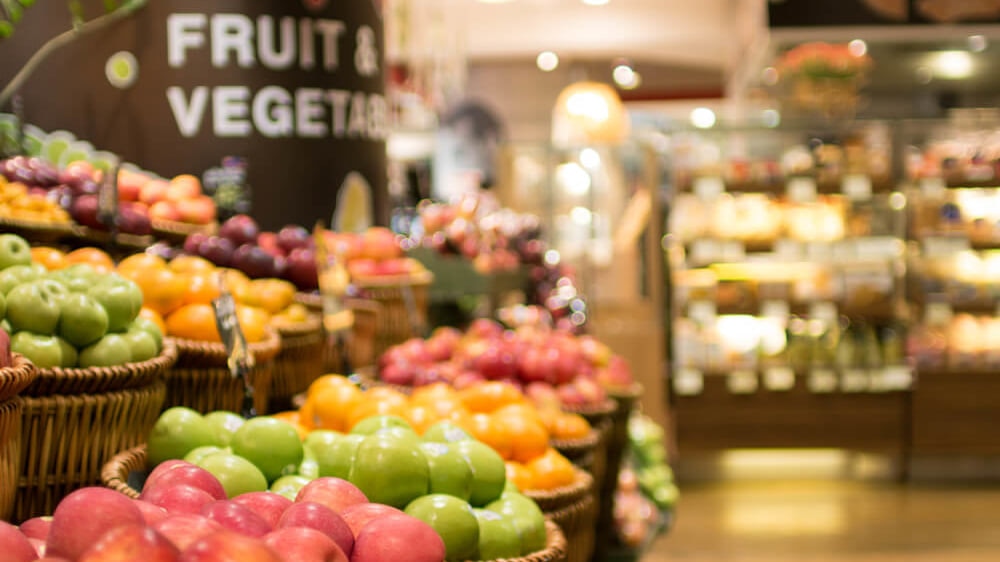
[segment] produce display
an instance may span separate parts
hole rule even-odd
[[[298,412],[279,415],[303,428],[304,432],[316,430],[347,432],[371,415],[392,416],[404,420],[412,430],[428,439],[443,430],[453,431],[459,435],[468,434],[492,448],[505,461],[507,477],[522,490],[549,490],[572,484],[575,477],[574,466],[551,446],[550,440],[573,440],[587,437],[592,429],[582,416],[560,411],[556,402],[537,407],[513,385],[496,381],[477,382],[461,390],[439,383],[418,388],[409,396],[391,388],[383,387],[361,390],[354,386],[341,384],[344,378],[328,375],[313,383],[307,394],[306,402]]]
[[[13,234],[2,234],[0,238],[0,309],[3,319],[0,325],[10,333],[10,349],[28,358],[39,367],[102,367],[149,360],[161,352],[163,333],[157,323],[139,315],[143,306],[143,294],[138,285],[123,276],[110,272],[110,258],[98,250],[84,249],[65,254],[53,249],[31,248],[25,240]]]
[[[674,508],[680,494],[673,480],[673,473],[667,461],[663,429],[649,418],[639,413],[632,413],[628,423],[629,453],[619,474],[619,485],[615,495],[614,515],[619,539],[624,546],[634,548],[646,547],[654,537],[666,529],[669,514]]]
[[[67,210],[45,193],[41,193],[36,190],[31,189],[24,183],[9,180],[5,175],[0,175],[0,219],[10,219],[30,223],[64,225],[70,224],[72,220]]]
[[[382,541],[394,546],[393,534],[424,538],[404,542],[407,552],[394,551],[399,559],[439,561],[513,558],[543,549],[546,538],[544,518],[538,506],[507,482],[503,458],[450,422],[441,422],[427,429],[421,438],[401,416],[377,414],[359,418],[348,433],[319,429],[304,434],[296,424],[267,415],[246,420],[230,412],[216,411],[203,416],[188,408],[176,407],[164,412],[152,430],[148,444],[148,464],[153,467],[139,498],[173,513],[200,514],[242,534],[260,538],[295,522],[323,530],[340,527],[335,537],[348,560],[367,562],[390,560],[366,549]],[[327,377],[319,386],[329,391],[353,388],[353,383]],[[380,529],[364,549],[362,536]],[[388,524],[382,517],[395,517],[404,523]]]
[[[464,334],[453,328],[438,328],[427,340],[415,338],[388,349],[379,359],[378,378],[384,382],[397,385],[418,387],[438,382],[445,382],[461,389],[485,380],[500,380],[524,389],[525,394],[537,403],[559,403],[566,407],[581,408],[602,404],[607,398],[606,388],[628,388],[634,383],[627,363],[620,357],[616,357],[607,346],[590,336],[578,336],[562,331],[548,331],[535,327],[507,330],[499,323],[486,319],[476,319]]]

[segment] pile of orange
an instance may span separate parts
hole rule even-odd
[[[586,437],[592,431],[587,421],[580,416],[555,410],[540,410],[515,387],[501,382],[483,382],[460,391],[441,383],[416,388],[410,396],[389,387],[378,387],[362,390],[347,378],[337,375],[326,375],[313,382],[307,392],[305,402],[299,411],[282,413],[277,416],[297,426],[304,433],[314,429],[348,432],[360,421],[371,416],[383,414],[396,415],[406,419],[419,435],[439,421],[451,421],[497,451],[506,460],[508,476],[520,490],[549,490],[573,484],[576,476],[573,464],[550,445],[550,439],[570,440]]]
[[[143,314],[159,323],[169,336],[200,341],[220,342],[212,301],[219,297],[224,286],[232,293],[237,305],[236,311],[243,333],[249,343],[263,341],[267,336],[267,329],[276,315],[283,314],[293,303],[296,288],[291,283],[277,279],[265,279],[251,280],[239,271],[217,267],[207,260],[194,256],[179,256],[168,262],[160,257],[149,254],[135,254],[124,259],[117,266],[118,273],[136,283],[143,290],[145,307]]]

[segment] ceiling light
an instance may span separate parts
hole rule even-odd
[[[690,118],[691,124],[698,128],[705,129],[710,128],[716,124],[716,115],[711,109],[703,107],[698,107],[691,111]]]
[[[552,139],[557,144],[617,144],[627,137],[629,126],[628,115],[615,89],[607,83],[585,81],[572,84],[559,93],[554,109],[552,127]]]
[[[939,77],[947,79],[962,79],[967,78],[973,74],[973,61],[971,55],[965,51],[939,51],[933,59],[933,67],[935,74]]]
[[[557,68],[559,64],[559,58],[557,54],[551,51],[543,51],[536,57],[536,64],[539,69],[545,72],[551,72]]]
[[[638,84],[638,75],[630,65],[626,64],[618,64],[613,70],[612,74],[614,82],[619,86],[626,89],[634,89]]]
[[[624,89],[629,90],[633,90],[637,88],[642,84],[642,80],[641,74],[637,72],[633,72],[631,81],[627,83],[619,85]]]
[[[848,44],[848,50],[850,54],[856,57],[862,57],[867,53],[868,49],[867,44],[864,40],[858,39],[853,39]]]
[[[988,45],[988,41],[984,35],[980,35],[970,35],[967,40],[969,50],[973,52],[977,53],[985,51]]]

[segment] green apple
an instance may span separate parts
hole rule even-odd
[[[490,447],[481,442],[474,440],[454,442],[454,446],[469,464],[472,470],[473,478],[470,502],[473,506],[481,507],[495,500],[502,494],[506,481],[506,466],[502,457]]]
[[[512,518],[504,516],[496,512],[478,508],[473,510],[478,522],[480,531],[477,553],[472,559],[477,560],[493,560],[518,558],[522,556],[521,547],[521,538],[520,533]]]
[[[447,561],[474,560],[480,539],[480,530],[477,518],[468,502],[446,494],[429,494],[414,500],[405,507],[405,513],[423,521],[432,527],[441,537],[445,544]]]
[[[198,464],[201,460],[209,455],[221,452],[232,452],[215,445],[207,445],[203,446],[197,447],[187,453],[183,458],[183,460],[192,464]]]
[[[299,474],[283,476],[274,482],[270,487],[270,491],[277,493],[295,502],[298,491],[312,480]]]
[[[453,445],[445,443],[429,442],[419,444],[427,459],[430,473],[430,494],[439,493],[451,495],[466,501],[471,497],[473,478],[472,470],[465,458]]]
[[[247,459],[259,468],[268,482],[273,482],[281,476],[294,473],[302,461],[304,454],[303,446],[298,431],[290,424],[282,420],[266,416],[262,416],[248,420],[235,431],[229,444],[233,453]]]
[[[16,286],[7,296],[7,310],[6,317],[15,332],[28,331],[38,334],[47,335],[53,334],[57,328],[61,309],[59,301],[49,290],[37,281],[33,281]]]
[[[1,328],[9,334],[13,334],[13,330],[10,325],[8,320],[5,318],[2,320],[0,320],[0,328]]]
[[[545,516],[537,504],[531,499],[521,494],[508,492],[503,494],[499,499],[487,505],[486,509],[500,514],[513,522],[521,537],[521,552],[522,556],[542,550],[546,544]]]
[[[447,443],[474,439],[467,432],[456,424],[450,421],[441,421],[432,425],[424,432],[423,437],[424,441]]]
[[[0,293],[0,318],[4,317],[6,313],[6,299],[3,293]]]
[[[201,414],[194,410],[186,407],[177,406],[165,410],[156,421],[147,440],[147,450],[148,466],[153,467],[166,460],[173,459],[182,459],[191,451],[199,447],[210,445],[219,446],[211,429]]]
[[[428,493],[430,481],[429,467],[426,457],[419,446],[419,439],[383,432],[365,437],[359,446],[350,473],[348,480],[356,486],[374,503],[382,503],[401,509],[416,498]]]
[[[30,265],[16,265],[0,271],[0,293],[7,294],[15,287],[22,284],[37,280],[41,276],[38,270],[40,266],[34,267],[38,264]]]
[[[391,428],[399,428],[407,430],[415,436],[416,434],[412,427],[406,420],[399,416],[393,415],[376,415],[364,419],[359,422],[351,429],[350,433],[360,435],[370,435]]]
[[[18,353],[26,357],[39,368],[62,367],[62,348],[57,337],[49,335],[41,335],[28,332],[18,332],[11,336],[10,347],[12,352]]]
[[[102,275],[89,265],[85,264],[75,264],[63,269],[49,273],[47,277],[62,283],[71,292],[86,292],[99,281]]]
[[[97,300],[105,309],[108,315],[110,332],[123,332],[135,320],[142,306],[143,296],[141,289],[134,282],[113,274],[104,276],[92,287],[86,293]]]
[[[298,468],[297,473],[310,479],[315,479],[319,477],[319,465],[312,450],[303,443],[303,459]]]
[[[30,247],[27,241],[19,236],[10,233],[0,235],[0,269],[5,269],[12,266],[19,265],[27,265],[31,263],[31,258]]]
[[[215,476],[223,486],[228,498],[232,498],[245,493],[259,491],[267,491],[268,487],[267,481],[262,471],[250,461],[236,454],[221,452],[203,457],[197,465],[203,468]]]
[[[346,435],[327,430],[314,430],[308,435],[305,441],[305,445],[311,452],[318,466],[317,477],[336,477],[349,480],[351,470],[360,446],[367,436],[351,434]]]
[[[119,334],[109,333],[94,343],[84,348],[80,352],[78,360],[80,366],[86,368],[90,367],[123,365],[132,361],[131,349],[125,337]]]
[[[129,348],[132,362],[138,362],[147,361],[156,357],[159,352],[156,340],[147,331],[136,329],[127,331],[120,336],[125,340]]]
[[[34,282],[39,284],[44,291],[57,300],[61,305],[70,293],[70,291],[61,283],[43,276],[38,278]]]
[[[57,332],[64,339],[77,347],[85,347],[99,340],[107,333],[108,325],[108,316],[105,310],[98,302],[88,295],[79,293],[69,293],[62,300],[61,312]]]
[[[163,349],[163,334],[158,325],[150,319],[142,317],[137,317],[130,325],[127,331],[141,330],[146,332],[151,336],[152,336],[156,344],[157,354]]]
[[[59,344],[61,353],[61,367],[66,368],[70,368],[77,367],[79,363],[79,353],[76,347],[75,347],[63,338],[56,336],[56,339]]]
[[[230,443],[234,434],[246,421],[243,417],[231,411],[219,410],[205,414],[204,419],[214,433],[217,442],[222,446],[228,446]]]

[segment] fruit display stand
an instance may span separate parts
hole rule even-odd
[[[50,514],[60,499],[77,488],[98,483],[102,464],[117,452],[143,442],[156,419],[165,396],[164,374],[177,358],[176,348],[167,340],[160,354],[151,360],[109,367],[73,368],[46,368],[38,371],[38,377],[21,392],[24,405],[21,430],[22,447],[13,521],[22,521],[37,516]]]
[[[472,261],[460,256],[447,256],[426,248],[415,248],[407,252],[409,256],[421,262],[434,276],[434,281],[429,290],[430,306],[452,303],[471,296],[485,299],[486,305],[483,311],[488,316],[493,317],[504,302],[504,298],[509,294],[524,293],[529,285],[527,270],[524,266],[490,272],[481,272],[475,268]]]
[[[243,381],[233,377],[228,365],[228,355],[223,344],[218,342],[206,342],[183,339],[173,339],[178,351],[177,363],[165,373],[167,388],[163,409],[175,406],[185,406],[202,413],[218,410],[242,412],[245,390]],[[248,382],[253,388],[253,404],[257,413],[266,413],[269,403],[270,389],[275,369],[275,360],[281,349],[281,338],[277,331],[268,328],[266,340],[249,344],[249,351],[254,358],[255,366],[250,370]]]
[[[351,311],[351,322],[350,335],[347,339],[346,346],[350,367],[363,368],[375,364],[375,342],[380,306],[377,302],[360,299],[344,299],[344,306]],[[345,363],[342,356],[341,342],[329,334],[325,334],[322,352],[322,369],[324,373],[336,373],[343,369]],[[314,293],[296,293],[296,302],[304,305],[314,313],[322,314],[322,297]]]
[[[17,490],[17,484],[21,469],[23,443],[21,431],[24,404],[19,394],[37,375],[37,369],[21,355],[14,355],[12,365],[0,370],[0,520],[10,520],[14,507]]]
[[[213,222],[206,224],[195,224],[159,219],[151,220],[151,225],[152,233],[157,239],[176,244],[183,244],[187,237],[197,233],[207,235],[215,234],[218,230],[219,226],[217,222]]]
[[[354,280],[354,284],[357,288],[359,298],[372,301],[379,305],[379,309],[375,339],[375,355],[377,356],[393,345],[400,343],[412,337],[420,336],[428,329],[429,288],[434,280],[433,274],[427,271],[408,275],[359,278]]]
[[[281,349],[274,361],[274,369],[269,392],[270,411],[277,411],[288,409],[294,396],[305,391],[313,380],[324,372],[323,350],[325,345],[323,325],[318,315],[313,315],[305,321],[288,324],[280,324],[276,326],[281,340]]]
[[[524,494],[536,502],[544,514],[561,528],[567,540],[567,562],[585,562],[591,559],[594,549],[596,509],[594,479],[591,474],[583,470],[577,469],[574,483],[568,486],[551,490],[524,491]]]

